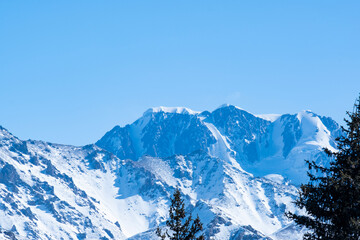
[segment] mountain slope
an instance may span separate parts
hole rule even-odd
[[[2,229],[11,229],[21,239],[87,239],[123,239],[154,228],[166,219],[170,196],[176,187],[180,188],[186,198],[188,212],[200,215],[206,228],[206,236],[212,236],[216,239],[227,239],[234,235],[253,236],[257,238],[274,232],[287,224],[283,214],[286,209],[294,210],[290,203],[295,196],[296,188],[287,184],[264,179],[256,178],[242,170],[239,165],[223,159],[215,158],[202,151],[198,151],[186,156],[179,155],[166,158],[143,157],[136,161],[130,160],[121,160],[112,154],[93,145],[82,147],[74,147],[35,141],[22,141],[13,136],[2,128],[0,154],[1,161],[0,182],[1,199],[0,222]],[[248,225],[255,225],[249,229]]]
[[[2,127],[0,133],[0,196],[0,226],[4,229],[10,229],[24,239],[85,239],[85,237],[96,239],[107,239],[112,236],[118,238],[125,238],[117,223],[107,216],[107,212],[111,213],[111,209],[104,211],[99,211],[99,199],[100,195],[97,188],[102,189],[100,185],[105,175],[100,173],[102,164],[89,156],[105,152],[96,147],[88,148],[80,148],[34,141],[22,141],[13,136]],[[111,154],[106,153],[101,160],[110,159]],[[107,183],[104,187],[111,188]]]
[[[23,141],[15,137],[4,128],[0,128],[0,226],[1,234],[8,234],[19,239],[157,239],[153,232],[158,225],[163,226],[167,218],[170,197],[177,186],[185,197],[186,210],[194,216],[199,215],[204,225],[204,233],[207,239],[271,239],[275,240],[290,239],[301,239],[303,230],[297,228],[284,217],[286,211],[297,211],[292,203],[297,195],[297,188],[290,183],[297,184],[305,179],[304,158],[328,164],[328,160],[321,151],[322,147],[334,148],[334,138],[340,134],[339,126],[333,120],[305,111],[294,115],[256,116],[237,107],[226,104],[212,112],[197,112],[184,108],[152,108],[132,124],[122,127],[116,126],[94,145],[79,147],[48,143],[40,141]]]

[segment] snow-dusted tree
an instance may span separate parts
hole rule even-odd
[[[300,215],[292,213],[286,214],[299,225],[307,227],[310,231],[304,235],[304,239],[311,240],[359,240],[360,238],[360,96],[354,106],[353,112],[347,112],[349,120],[345,119],[348,128],[343,128],[344,134],[336,140],[338,149],[338,152],[332,152],[326,148],[325,151],[333,160],[328,167],[319,166],[313,162],[307,161],[309,168],[308,174],[310,178],[310,182],[300,187],[300,195],[296,203],[297,206],[306,210],[307,215]],[[312,168],[316,172],[311,172]]]
[[[170,219],[166,223],[167,229],[164,234],[158,226],[156,233],[162,240],[168,239],[173,240],[204,240],[204,235],[196,236],[199,232],[203,230],[202,224],[198,216],[193,221],[191,215],[186,218],[185,206],[184,201],[181,197],[181,193],[179,189],[176,189],[171,200],[171,205],[169,211],[169,215]]]

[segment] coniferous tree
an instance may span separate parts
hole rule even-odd
[[[324,149],[327,155],[333,158],[328,167],[320,166],[313,161],[307,161],[309,169],[308,174],[310,180],[308,184],[301,185],[299,197],[295,202],[298,207],[306,210],[307,215],[300,215],[292,213],[287,213],[287,217],[294,220],[296,224],[307,227],[310,231],[304,235],[304,239],[309,240],[360,240],[360,96],[355,103],[353,112],[346,112],[350,120],[344,119],[348,128],[343,128],[344,135],[336,139],[338,151],[334,153],[328,149]]]
[[[204,235],[196,236],[199,232],[203,230],[202,224],[198,216],[195,220],[192,220],[192,216],[186,217],[185,206],[184,201],[181,197],[181,192],[177,188],[171,199],[171,205],[169,211],[169,215],[170,219],[166,221],[166,225],[170,231],[166,230],[164,234],[158,226],[156,232],[157,236],[158,236],[163,240],[167,238],[171,240],[204,240]]]

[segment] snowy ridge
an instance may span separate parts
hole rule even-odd
[[[147,110],[144,114],[145,115],[153,113],[157,113],[161,112],[168,113],[187,114],[193,114],[191,115],[198,114],[201,112],[194,111],[188,108],[184,107],[165,107],[161,106],[159,107],[154,107]]]
[[[258,114],[260,115],[255,115],[256,117],[261,118],[268,121],[272,122],[276,121],[280,116],[281,118],[281,114]]]

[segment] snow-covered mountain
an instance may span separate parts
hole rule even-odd
[[[184,195],[188,213],[200,216],[205,228],[206,239],[290,239],[300,239],[303,232],[286,219],[283,212],[296,210],[292,202],[297,195],[296,184],[306,181],[304,159],[316,160],[325,164],[329,161],[320,149],[324,147],[335,149],[334,138],[341,133],[338,124],[329,118],[321,117],[309,111],[296,114],[255,116],[235,106],[225,105],[212,112],[196,112],[186,108],[151,108],[142,117],[130,125],[123,127],[116,126],[95,144],[76,147],[29,140],[23,141],[15,137],[4,128],[0,128],[0,236],[30,239],[155,239],[154,229],[166,221],[170,197],[177,186]]]
[[[306,180],[306,167],[303,159],[315,160],[319,162],[327,161],[327,157],[323,153],[322,148],[328,148],[334,150],[335,146],[334,139],[342,133],[339,126],[333,119],[316,115],[310,111],[304,111],[297,114],[273,115],[254,115],[235,106],[229,105],[224,105],[210,113],[209,111],[195,112],[186,108],[168,108],[162,107],[149,109],[143,116],[132,124],[124,127],[116,126],[95,144],[113,153],[121,159],[131,159],[135,160],[144,155],[156,157],[168,157],[174,155],[185,155],[197,150],[207,151],[210,155],[223,159],[235,159],[243,169],[258,176],[263,176],[274,173],[283,175],[293,183],[298,184]]]

